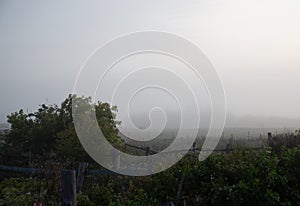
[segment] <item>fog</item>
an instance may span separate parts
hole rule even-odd
[[[235,0],[223,1],[219,0],[213,1],[207,0],[186,2],[182,1],[159,1],[143,2],[137,1],[105,1],[51,1],[47,2],[37,1],[0,1],[0,94],[1,98],[0,111],[0,122],[5,122],[7,115],[22,108],[26,111],[33,112],[41,103],[58,104],[72,92],[78,72],[89,55],[98,47],[122,34],[145,30],[156,30],[168,32],[184,37],[199,47],[207,56],[214,66],[219,75],[224,87],[227,103],[227,116],[226,127],[255,127],[259,128],[278,127],[300,127],[300,99],[299,95],[300,81],[300,27],[298,26],[300,17],[300,2],[293,0],[263,0],[241,1]],[[147,90],[136,95],[130,107],[130,114],[135,125],[141,128],[149,126],[149,112],[153,106],[159,106],[165,109],[168,119],[167,127],[178,127],[180,112],[189,113],[190,102],[184,102],[180,110],[173,98],[160,91]],[[207,127],[210,120],[209,97],[200,81],[197,99],[201,104],[202,123],[199,127]],[[122,73],[115,72],[107,82],[103,93],[98,96],[101,101],[107,101],[113,87],[109,85],[122,77]],[[164,81],[172,77],[165,75],[150,74],[146,76],[149,80]],[[124,121],[127,111],[120,109],[117,118],[123,122],[122,127],[128,127],[128,122]],[[121,94],[114,102],[119,108],[128,103]],[[181,73],[190,84],[198,84],[192,75]],[[174,70],[184,67],[166,62]],[[125,62],[118,68],[124,72],[128,63]],[[149,59],[136,57],[135,61],[144,62]],[[179,90],[178,95],[184,99],[185,92]],[[154,114],[153,119],[161,117]]]

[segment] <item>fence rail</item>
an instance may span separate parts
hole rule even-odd
[[[0,170],[3,171],[19,172],[22,173],[42,173],[43,171],[42,169],[36,168],[26,168],[20,167],[10,166],[0,165]]]

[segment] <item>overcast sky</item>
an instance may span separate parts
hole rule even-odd
[[[299,25],[300,13],[300,0],[253,0],[249,1],[231,0],[169,1],[57,1],[1,1],[0,3],[0,95],[1,99],[0,110],[0,122],[5,120],[6,115],[22,108],[29,111],[33,111],[42,103],[59,103],[72,91],[76,77],[82,65],[88,56],[97,48],[104,43],[122,34],[145,30],[159,30],[173,33],[183,37],[193,42],[204,51],[214,65],[224,85],[227,98],[228,113],[238,116],[255,115],[268,117],[275,116],[294,118],[300,118],[300,98],[299,94],[300,84],[300,29]]]

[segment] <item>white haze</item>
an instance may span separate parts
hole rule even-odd
[[[164,1],[62,1],[0,1],[0,98],[0,122],[6,121],[6,115],[22,108],[26,111],[35,111],[40,103],[54,103],[58,104],[72,92],[74,83],[81,66],[88,56],[98,47],[104,43],[122,34],[145,30],[160,30],[173,33],[184,37],[193,42],[206,53],[218,72],[223,83],[226,92],[228,111],[227,127],[300,127],[300,99],[299,95],[300,83],[300,29],[299,25],[300,13],[300,1],[294,0],[256,0],[242,1],[238,0]],[[135,121],[142,127],[147,126],[148,112],[141,111],[146,102],[151,102],[151,98],[142,97],[140,101],[135,101]],[[167,98],[163,97],[159,100],[168,105]],[[174,108],[168,108],[172,112]]]

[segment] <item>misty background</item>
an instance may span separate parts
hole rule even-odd
[[[227,100],[227,116],[226,127],[231,128],[237,127],[250,128],[298,128],[300,124],[300,100],[299,93],[300,83],[299,79],[300,73],[300,29],[298,25],[300,17],[300,2],[293,0],[282,1],[278,0],[243,1],[233,0],[223,1],[219,0],[213,1],[207,0],[186,2],[180,1],[159,1],[143,2],[137,1],[109,1],[66,1],[62,2],[58,1],[0,1],[0,98],[0,122],[5,122],[7,115],[22,108],[26,111],[33,113],[41,103],[60,104],[73,90],[74,83],[82,65],[87,58],[94,50],[108,41],[125,33],[146,30],[157,30],[174,33],[195,43],[208,57],[214,65],[223,83]],[[137,98],[134,103],[132,119],[138,127],[143,128],[149,125],[148,113],[143,111],[146,102],[151,102],[154,98],[144,95]],[[171,105],[167,110],[170,129],[178,124],[178,111]],[[163,96],[154,99],[167,107],[173,103]],[[206,127],[209,121],[208,114],[203,113],[203,127]],[[188,104],[183,110],[188,113]],[[126,122],[121,126],[126,128]],[[158,76],[149,76],[150,79]],[[117,117],[122,121],[122,116]]]

